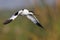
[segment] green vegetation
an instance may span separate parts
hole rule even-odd
[[[36,25],[34,24],[29,20],[25,17],[20,16],[15,20],[7,25],[3,25],[3,22],[11,16],[14,12],[15,11],[11,12],[13,11],[9,11],[3,12],[4,11],[0,12],[0,40],[60,40],[59,36],[60,38],[60,13],[59,15],[60,11],[56,11],[59,10],[60,10],[57,6],[57,8],[55,11],[53,8],[49,7],[48,8],[46,7],[42,9],[43,8],[36,7],[34,10],[35,13],[37,18],[39,19],[40,23],[44,26],[45,30],[40,28]],[[38,15],[40,16],[37,16]]]

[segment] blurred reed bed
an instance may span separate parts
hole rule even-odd
[[[55,10],[53,7],[51,7],[46,5],[46,6],[42,8],[39,6],[35,6],[34,10],[32,11],[34,11],[36,15],[35,15],[38,19],[45,29],[45,30],[42,29],[37,26],[30,21],[25,17],[23,17],[19,16],[16,20],[13,20],[15,21],[7,25],[3,25],[2,23],[7,19],[11,16],[9,15],[13,15],[11,14],[13,13],[17,10],[12,11],[14,10],[11,11],[3,12],[0,17],[1,18],[0,21],[0,40],[60,40],[60,14],[59,16],[60,12],[60,10],[59,12],[60,8],[58,4]]]
[[[40,21],[41,21],[44,26],[46,29],[47,33],[46,37],[42,37],[44,38],[40,40],[60,40],[59,36],[60,38],[60,24],[59,26],[60,22],[60,14],[59,16],[60,12],[59,10],[60,10],[59,4],[58,6],[57,4],[55,10],[54,8],[49,6],[45,6],[45,8],[41,10],[41,8],[37,7],[36,7],[35,11],[37,13],[35,14],[40,16],[37,16]]]

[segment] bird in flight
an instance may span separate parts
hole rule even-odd
[[[22,10],[21,10],[12,15],[10,18],[3,23],[5,25],[11,22],[16,19],[19,15],[24,16],[25,16],[35,24],[42,28],[44,27],[42,26],[34,15],[33,12],[30,11],[26,9]]]

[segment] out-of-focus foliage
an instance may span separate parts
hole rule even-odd
[[[46,6],[43,2],[44,6],[44,7],[36,5],[35,6],[33,10],[34,11],[36,15],[35,15],[40,22],[43,26],[45,29],[45,30],[40,28],[36,25],[34,24],[29,20],[25,17],[20,16],[15,20],[9,24],[7,25],[3,25],[3,22],[11,16],[9,15],[11,15],[16,12],[16,10],[12,10],[8,11],[4,10],[6,11],[0,11],[0,40],[60,40],[60,6],[58,2],[56,0],[57,5],[56,3],[56,7],[52,7],[47,5]]]

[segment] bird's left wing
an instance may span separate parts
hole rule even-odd
[[[44,27],[39,23],[39,22],[36,17],[32,14],[28,14],[27,17],[27,18],[33,22],[35,24],[42,28]]]
[[[3,23],[5,25],[11,22],[18,17],[18,15],[23,11],[21,10],[22,11],[17,12],[14,14],[7,20]]]

